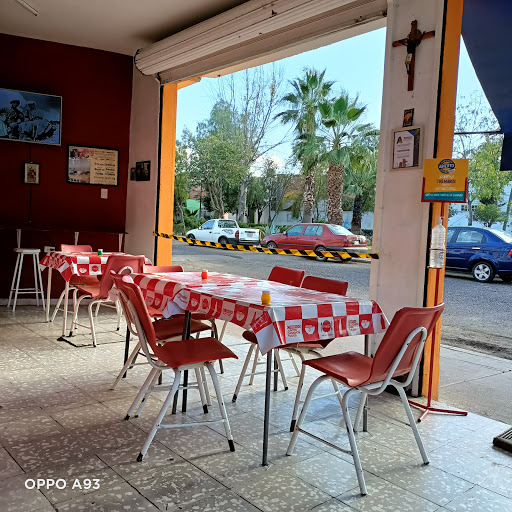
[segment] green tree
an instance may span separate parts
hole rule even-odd
[[[261,222],[261,217],[267,204],[267,195],[264,182],[261,177],[254,177],[250,183],[247,190],[247,205],[250,209],[254,210],[257,214],[257,218],[256,222],[259,223]]]
[[[324,163],[328,166],[327,175],[327,219],[329,223],[343,225],[343,192],[344,168],[349,165],[353,146],[366,144],[364,139],[373,136],[377,133],[374,127],[370,124],[361,124],[361,119],[366,107],[359,104],[358,97],[351,99],[347,93],[342,93],[341,95],[319,104],[320,123],[316,134],[305,134],[300,137],[300,154],[318,155],[316,161]]]
[[[290,81],[291,91],[282,98],[288,108],[277,115],[283,124],[291,124],[294,130],[295,138],[293,149],[296,159],[301,165],[301,172],[304,176],[303,207],[303,222],[311,222],[315,200],[315,177],[314,172],[319,163],[319,154],[314,151],[302,152],[301,138],[305,136],[314,136],[317,128],[319,105],[327,99],[329,95],[334,82],[324,80],[326,70],[319,72],[313,69],[306,69],[303,76]]]
[[[176,145],[175,175],[174,196],[174,224],[184,224],[184,207],[189,196],[189,190],[190,186],[189,181],[189,176],[187,172],[188,166],[188,160],[186,147],[182,143],[178,141]]]
[[[504,193],[505,188],[511,180],[511,172],[500,172],[501,145],[502,146],[501,138],[486,135],[484,141],[474,152],[469,165],[469,180],[471,184],[471,193],[473,202],[476,198],[480,203],[476,208],[473,217],[488,226],[492,226],[496,222],[500,222],[504,220],[504,216],[500,209],[500,202]],[[507,219],[505,219],[505,227]]]
[[[457,100],[455,127],[455,133],[453,145],[453,158],[470,159],[482,143],[484,139],[483,135],[474,132],[481,132],[499,130],[499,125],[484,95],[479,91],[474,91],[468,96],[461,95]],[[468,225],[471,226],[473,218],[473,203],[477,198],[473,191],[472,178],[471,173],[468,180],[469,189],[468,192]]]
[[[378,141],[375,136],[373,143],[368,145],[354,145],[351,149],[350,162],[346,168],[345,191],[354,195],[353,213],[351,227],[351,231],[355,234],[360,234],[361,228],[362,216],[364,212],[373,210],[374,205],[377,172],[378,152],[377,147]]]

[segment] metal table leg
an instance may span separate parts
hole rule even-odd
[[[271,350],[267,353],[266,370],[266,377],[265,398],[264,421],[263,444],[262,462],[262,466],[268,466],[268,445],[269,429],[270,407],[270,398],[272,370],[272,361],[273,351]]]
[[[69,281],[65,281],[64,302],[63,319],[63,323],[62,336],[57,340],[62,341],[69,341],[64,336],[68,335],[67,330],[67,320],[69,296]]]
[[[368,396],[367,394],[365,401],[365,403],[363,413],[363,431],[366,432],[368,431]],[[370,356],[371,352],[370,347],[370,340],[369,335],[365,335],[364,342],[364,355],[369,356]]]
[[[50,320],[50,304],[51,288],[52,268],[48,266],[48,272],[47,293],[46,306],[45,310],[46,316],[46,321],[49,322]]]
[[[183,386],[184,386],[182,398],[182,412],[185,413],[187,408],[187,391],[186,387],[188,384],[188,370],[183,371]],[[185,311],[184,328],[183,339],[187,340],[190,338],[191,324],[191,311]]]

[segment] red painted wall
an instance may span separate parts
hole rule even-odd
[[[94,235],[90,232],[125,231],[126,196],[128,168],[130,118],[132,86],[132,58],[128,56],[73,46],[0,34],[0,47],[2,51],[2,64],[0,68],[0,87],[62,96],[61,146],[56,146],[4,140],[0,139],[0,228],[30,227],[52,230],[44,233],[23,231],[22,246],[42,248],[42,244],[73,243],[73,233],[65,234],[63,230],[89,231],[80,238],[79,243],[90,243],[94,248],[117,249],[117,236]],[[119,150],[119,187],[108,187],[108,200],[100,199],[100,186],[68,184],[66,178],[68,144],[114,148]],[[12,249],[16,244],[15,230],[3,228],[0,233],[0,298],[7,296],[14,263]],[[40,164],[40,185],[24,185],[22,175],[24,162],[34,161]]]

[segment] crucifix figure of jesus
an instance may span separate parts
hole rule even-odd
[[[423,32],[418,29],[418,23],[415,19],[411,24],[411,31],[406,38],[395,41],[392,44],[393,47],[406,46],[407,52],[405,63],[408,76],[408,91],[412,91],[414,87],[414,77],[415,59],[416,49],[420,44],[423,39],[434,37],[436,31]]]

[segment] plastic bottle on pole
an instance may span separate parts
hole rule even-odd
[[[439,217],[436,225],[432,230],[431,236],[430,255],[430,268],[443,268],[444,264],[446,247],[445,243],[446,237],[446,230],[442,223],[442,217]]]

